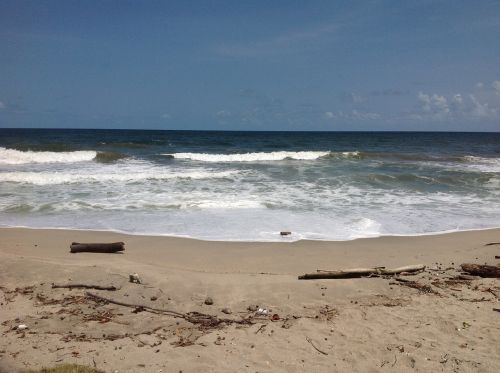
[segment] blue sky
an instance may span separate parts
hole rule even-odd
[[[500,131],[500,1],[421,0],[417,1],[150,1],[12,1],[0,0],[0,127],[130,128],[177,129],[273,130],[423,130]]]

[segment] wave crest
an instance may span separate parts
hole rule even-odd
[[[218,179],[229,178],[238,173],[235,171],[223,171],[219,172],[207,171],[167,172],[157,172],[151,171],[149,172],[141,172],[129,173],[125,172],[117,173],[79,173],[69,172],[65,173],[61,172],[4,172],[0,173],[0,182],[6,182],[27,184],[42,185],[72,184],[81,183],[134,183],[149,180],[189,179],[209,179],[214,178]]]
[[[70,163],[86,161],[90,161],[97,157],[97,151],[74,151],[70,152],[28,151],[22,151],[0,147],[0,164],[8,164],[12,165],[32,163]]]
[[[276,152],[265,152],[247,153],[225,154],[193,153],[181,153],[163,154],[161,155],[178,159],[190,160],[206,162],[247,162],[270,161],[279,161],[288,159],[293,160],[313,160],[330,155],[330,151],[301,151],[297,152],[283,151],[278,151]]]

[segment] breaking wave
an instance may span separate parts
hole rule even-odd
[[[463,159],[465,162],[470,163],[469,168],[475,169],[482,172],[490,172],[495,173],[500,172],[500,158],[491,158],[472,156],[464,156]]]
[[[162,154],[173,158],[206,162],[247,162],[270,161],[279,161],[288,159],[293,160],[314,160],[329,155],[330,151],[301,151],[297,152],[281,151],[275,152],[265,152],[247,153],[225,154],[193,153],[184,153]]]
[[[0,173],[0,182],[22,183],[26,184],[43,185],[69,184],[82,183],[108,183],[112,182],[121,183],[133,183],[148,180],[190,179],[212,179],[229,178],[237,173],[237,171],[222,171],[218,172],[206,171],[170,172],[140,172],[130,173],[126,172],[114,173],[89,173],[55,172],[4,172]]]
[[[43,151],[39,152],[35,151],[21,151],[12,149],[0,148],[0,164],[7,164],[14,165],[32,163],[70,163],[86,161],[92,161],[97,155],[97,151],[83,151],[61,152],[55,152]]]
[[[70,163],[90,161],[94,160],[101,163],[109,163],[126,157],[127,156],[119,153],[111,152],[83,151],[85,150],[73,151],[38,151],[28,150],[24,151],[0,147],[0,164],[11,165],[16,165],[34,163],[38,164],[55,163]]]

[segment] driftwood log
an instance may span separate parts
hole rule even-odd
[[[368,276],[391,275],[399,274],[405,272],[412,273],[419,272],[425,270],[425,265],[420,264],[416,265],[412,265],[395,268],[391,269],[387,269],[383,267],[371,268],[360,268],[350,269],[335,271],[320,271],[320,270],[315,273],[309,273],[298,277],[298,279],[302,280],[315,279],[335,279],[356,278]]]
[[[70,252],[73,253],[85,252],[104,253],[113,253],[125,250],[123,242],[105,243],[83,243],[73,242],[70,246]]]
[[[479,276],[485,278],[500,278],[500,267],[498,266],[487,265],[471,264],[462,264],[461,267],[463,271],[468,273],[472,275]]]

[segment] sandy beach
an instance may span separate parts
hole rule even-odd
[[[497,263],[500,245],[487,243],[500,242],[500,229],[411,237],[383,237],[341,242],[307,241],[276,243],[217,242],[167,237],[136,236],[105,232],[6,228],[0,230],[1,337],[0,342],[0,371],[9,372],[67,363],[75,363],[96,367],[106,372],[280,372],[413,371],[494,372],[500,370],[500,314],[492,309],[499,306],[500,287],[497,279],[455,280],[461,263]],[[400,276],[425,286],[417,289],[391,278],[332,279],[301,281],[296,277],[309,271],[384,266],[388,268],[419,263],[427,265],[425,272],[412,276]],[[69,244],[73,242],[125,242],[125,251],[119,254],[69,253]],[[52,284],[80,284],[116,288],[112,290],[53,288]],[[128,307],[101,301],[89,294],[146,308]],[[140,275],[141,284],[129,283],[131,273]],[[199,323],[201,315],[213,315],[209,323]],[[169,310],[188,317],[180,317],[151,309]],[[259,308],[270,310],[268,315],[259,314]],[[25,330],[14,329],[21,324],[28,326]]]

